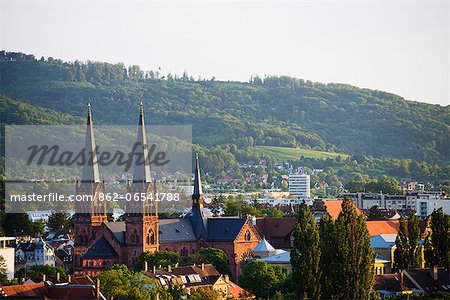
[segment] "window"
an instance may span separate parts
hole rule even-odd
[[[155,235],[153,230],[151,229],[149,229],[147,233],[146,240],[147,245],[155,244]]]
[[[245,233],[244,237],[245,241],[250,241],[251,239],[251,235],[249,230],[248,229]]]
[[[134,231],[131,235],[130,240],[131,244],[139,244],[139,235],[136,229],[134,229]]]

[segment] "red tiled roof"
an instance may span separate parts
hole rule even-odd
[[[399,220],[375,220],[373,221],[366,221],[367,226],[370,236],[375,236],[381,234],[398,234],[399,226]]]
[[[255,295],[254,295],[242,288],[236,284],[230,281],[227,283],[228,295],[226,295],[230,297],[233,299],[252,298],[251,299],[255,298]]]
[[[93,285],[94,283],[94,281],[87,275],[78,275],[80,276],[76,276],[72,277],[71,282],[73,284],[89,284]]]
[[[328,201],[323,201],[324,204],[328,213],[333,220],[336,220],[342,210],[341,204],[342,206],[342,200],[326,200]]]
[[[39,283],[21,285],[3,286],[1,288],[1,294],[2,294],[9,297],[10,296],[19,297],[17,296],[24,297],[43,297],[48,293],[48,289],[45,283],[41,282]]]

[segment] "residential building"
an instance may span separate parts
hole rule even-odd
[[[45,223],[47,223],[49,218],[52,213],[52,211],[50,210],[36,210],[34,211],[26,211],[26,213],[31,221],[35,222],[37,221],[41,221]]]
[[[310,198],[310,175],[304,174],[290,174],[289,177],[289,191],[290,195],[299,198]]]
[[[181,286],[184,294],[189,295],[193,294],[198,288],[209,288],[219,293],[221,299],[237,299],[248,298],[252,299],[256,297],[240,287],[229,279],[228,275],[220,274],[212,264],[202,264],[198,266],[196,265],[177,267],[168,266],[167,270],[163,270],[154,268],[152,271],[148,271],[145,264],[143,274],[149,277],[157,279],[157,281],[162,287],[167,288],[171,286]]]
[[[24,262],[26,268],[35,265],[46,265],[55,266],[55,253],[53,248],[41,238],[37,238],[36,242],[27,242],[18,244],[16,248],[15,256],[17,262]]]

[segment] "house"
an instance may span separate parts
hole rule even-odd
[[[440,268],[435,266],[431,268],[425,268],[407,269],[403,271],[404,275],[414,284],[416,292],[422,294],[429,294],[435,292],[446,292],[450,294],[450,275],[448,269]]]
[[[39,238],[34,242],[27,242],[18,244],[15,251],[16,261],[22,261],[25,263],[25,267],[29,267],[35,265],[46,265],[55,266],[55,253],[53,248],[41,238]]]
[[[375,263],[376,270],[376,274],[381,274],[390,273],[394,263],[394,259],[395,243],[397,236],[397,234],[379,234],[371,237],[371,248],[373,248],[375,253],[379,259],[377,263],[377,259]]]
[[[403,273],[397,273],[393,274],[387,274],[375,275],[374,290],[378,292],[381,298],[386,299],[392,298],[396,298],[397,296],[402,295],[412,294],[414,286],[410,280],[405,277]]]
[[[199,266],[195,265],[176,267],[168,266],[167,270],[163,270],[154,268],[152,271],[148,271],[145,266],[143,274],[151,278],[155,278],[159,284],[165,288],[168,288],[173,285],[182,286],[184,294],[190,295],[200,288],[210,288],[220,294],[222,299],[241,299],[242,297],[251,298],[256,297],[240,287],[229,279],[228,275],[221,275],[212,264],[202,264]]]
[[[89,202],[75,204],[76,212],[74,216],[74,258],[73,263],[75,273],[95,276],[102,270],[116,263],[125,264],[130,267],[135,267],[142,253],[166,250],[177,252],[184,258],[204,247],[212,247],[221,249],[226,253],[233,275],[237,277],[240,273],[242,264],[250,254],[251,250],[261,241],[260,237],[249,216],[244,218],[236,217],[210,217],[205,213],[199,161],[197,156],[195,170],[191,209],[184,217],[177,219],[159,219],[156,206],[150,201],[140,201],[127,206],[127,217],[125,222],[108,222],[105,202],[98,199],[98,195],[105,193],[105,185],[101,180],[95,152],[96,146],[90,106],[88,108],[86,141],[85,148],[87,153],[92,153],[82,169],[82,179],[76,186],[76,195],[91,195],[93,200]],[[151,176],[148,158],[147,138],[145,128],[143,108],[141,103],[140,110],[136,153],[140,154],[144,162],[134,166],[133,180],[127,187],[128,193],[135,195],[146,195],[146,199],[156,191]]]

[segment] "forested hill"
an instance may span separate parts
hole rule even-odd
[[[207,80],[195,80],[186,73],[180,76],[149,71],[144,72],[137,66],[125,68],[123,64],[112,64],[100,62],[64,62],[53,58],[37,59],[32,55],[1,51],[0,56],[0,93],[30,104],[75,116],[84,116],[88,99],[92,102],[96,122],[106,124],[135,124],[138,102],[143,99],[149,124],[193,124],[195,142],[207,147],[231,143],[240,147],[258,145],[304,147],[380,157],[410,158],[432,162],[449,161],[449,151],[450,107],[408,101],[394,94],[339,84],[323,84],[287,77],[255,77],[248,83]],[[2,116],[13,112],[14,105],[1,105]],[[60,122],[71,124],[74,120],[62,115]],[[15,120],[6,119],[8,123]]]

